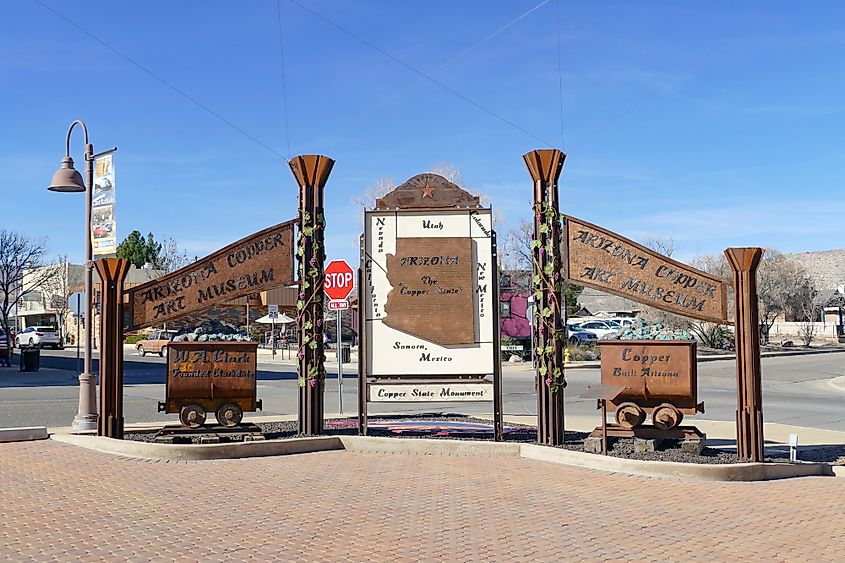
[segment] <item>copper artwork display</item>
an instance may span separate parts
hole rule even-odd
[[[565,216],[564,235],[566,247],[565,276],[570,281],[639,302],[649,306],[680,315],[714,323],[727,323],[727,288],[730,282],[673,260],[612,232],[570,216]]]
[[[95,266],[100,278],[102,293],[101,305],[102,319],[100,330],[100,356],[99,361],[100,383],[100,412],[97,431],[98,435],[122,440],[124,433],[123,389],[123,331],[122,331],[124,283],[131,264],[129,260],[122,258],[102,258],[95,261]]]
[[[532,342],[535,347],[535,370],[537,397],[537,443],[558,446],[565,442],[565,426],[564,421],[566,380],[564,363],[565,331],[565,282],[559,273],[562,268],[560,199],[558,182],[567,156],[556,148],[530,151],[522,156],[533,182],[533,230],[531,244],[531,260],[533,268],[532,289],[534,300],[532,330]]]
[[[244,412],[260,409],[260,402],[256,400],[257,343],[245,342],[214,342],[171,342],[168,347],[166,391],[165,401],[159,405],[159,410],[169,413],[179,413],[183,425],[193,427],[201,426],[205,420],[208,412],[213,412],[221,425],[232,426],[240,423]]]
[[[249,236],[223,248],[205,258],[167,275],[128,290],[130,315],[129,329],[133,330],[167,322],[211,307],[217,304],[276,287],[293,283],[294,245],[293,241],[295,221],[288,221]]]
[[[733,272],[736,295],[735,299],[736,335],[736,360],[738,403],[736,412],[737,430],[737,457],[754,461],[763,461],[765,452],[764,445],[764,432],[762,406],[762,382],[760,352],[760,331],[758,307],[757,271],[764,252],[761,248],[729,248],[724,251]]]
[[[645,421],[646,413],[652,414],[652,421],[657,428],[666,429],[677,427],[683,419],[683,415],[704,412],[704,404],[697,401],[697,380],[696,343],[691,341],[618,340],[600,342],[601,352],[601,385],[605,387],[625,387],[608,403],[616,409],[617,423],[624,428],[637,427]]]
[[[476,317],[474,313],[472,240],[468,237],[452,238],[397,238],[396,243],[396,253],[387,255],[387,278],[392,287],[384,307],[384,324],[398,330],[441,345],[474,344]]]
[[[493,401],[494,439],[503,440],[499,322],[498,315],[498,262],[491,208],[481,207],[479,198],[439,175],[427,173],[414,176],[375,202],[374,209],[366,212],[364,233],[361,238],[359,330],[359,434],[367,434],[367,406],[369,402]]]

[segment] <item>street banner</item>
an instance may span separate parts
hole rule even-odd
[[[91,226],[93,255],[97,256],[104,255],[114,255],[116,251],[116,241],[117,237],[114,211],[115,199],[115,183],[113,154],[109,153],[96,158],[94,164],[94,187],[92,197],[92,222]]]

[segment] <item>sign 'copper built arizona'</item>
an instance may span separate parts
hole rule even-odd
[[[567,256],[565,274],[568,280],[683,316],[716,323],[727,323],[727,288],[730,282],[670,259],[607,230],[572,217],[566,216],[564,230]]]
[[[188,266],[157,279],[129,290],[130,330],[162,323],[247,295],[294,282],[293,261],[293,232],[295,221],[289,221],[261,231],[234,243]]]
[[[601,342],[601,382],[603,386],[627,388],[619,396],[645,399],[688,398],[694,402],[697,388],[696,373],[695,343],[689,341],[607,340]]]

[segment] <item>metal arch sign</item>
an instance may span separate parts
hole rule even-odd
[[[166,322],[254,293],[280,286],[294,283],[294,227],[297,221],[288,221],[261,231],[235,242],[196,262],[162,277],[127,290],[129,309],[129,329],[132,330]]]
[[[565,257],[564,272],[566,279],[574,283],[587,286],[675,314],[704,321],[722,324],[728,323],[727,308],[727,287],[731,285],[728,281],[673,260],[630,240],[592,224],[570,216],[564,216],[563,236]]]

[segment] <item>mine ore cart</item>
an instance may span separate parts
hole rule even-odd
[[[643,424],[649,414],[654,426],[662,431],[677,427],[682,422],[684,414],[704,413],[704,404],[697,401],[696,343],[691,341],[644,340],[600,341],[601,353],[601,386],[626,388],[607,404],[615,410],[615,419],[619,426],[626,429],[633,429]]]
[[[232,427],[240,424],[244,412],[253,412],[262,408],[262,402],[256,398],[257,343],[246,342],[208,341],[204,342],[170,342],[167,351],[167,376],[165,401],[158,404],[158,412],[179,413],[181,423],[185,426],[196,428],[202,426],[209,412],[214,412],[217,420],[223,426]]]

